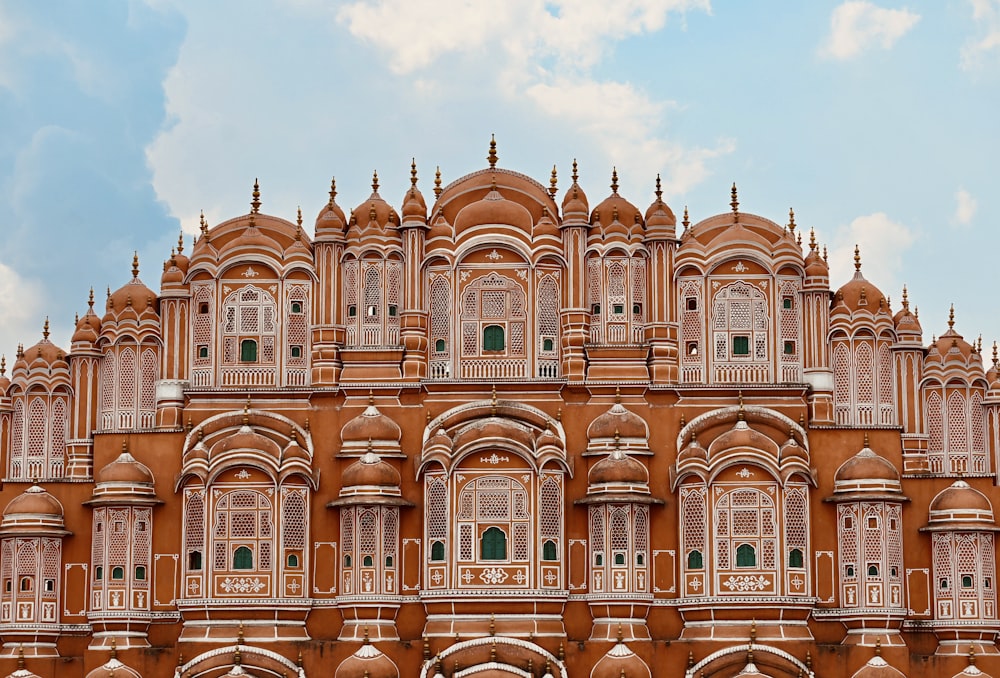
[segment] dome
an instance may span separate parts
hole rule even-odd
[[[815,238],[815,233],[811,229],[810,234],[810,250],[804,261],[804,269],[806,278],[829,278],[829,267],[827,262],[819,253],[818,247]]]
[[[615,222],[622,224],[627,229],[631,229],[632,224],[642,224],[642,215],[636,206],[618,194],[618,178],[616,169],[613,169],[611,184],[612,193],[596,207],[591,211],[590,222],[592,226],[599,223],[606,229]]]
[[[878,654],[877,654],[856,672],[852,678],[906,678],[904,674],[890,665]]]
[[[990,676],[978,668],[976,664],[976,657],[974,652],[970,646],[968,661],[968,666],[952,678],[991,678]]]
[[[616,398],[616,403],[606,412],[595,418],[587,429],[588,438],[592,441],[599,439],[612,439],[618,436],[622,439],[648,439],[649,433],[648,425],[643,418],[627,409],[620,403],[620,396]]]
[[[572,184],[567,191],[562,202],[562,212],[564,223],[570,221],[588,223],[589,208],[587,197],[585,193],[578,183],[577,164],[574,159],[573,164]]]
[[[735,676],[746,678],[772,678],[767,674],[761,672],[755,664],[753,660],[753,655],[752,651],[748,651],[747,656],[747,662],[743,669]]]
[[[668,205],[662,201],[661,179],[658,173],[656,181],[656,198],[646,211],[645,218],[647,232],[655,230],[664,229],[673,232],[676,226],[676,217]]]
[[[3,512],[4,523],[8,517],[23,516],[47,516],[56,517],[62,520],[64,514],[62,506],[58,500],[39,485],[32,485],[20,495],[11,500]]]
[[[888,307],[883,293],[875,286],[865,279],[861,271],[861,263],[859,247],[855,246],[855,272],[853,278],[837,291],[835,297],[835,308],[843,304],[850,313],[866,310],[873,315],[881,310],[888,313]]]
[[[372,452],[368,452],[345,469],[341,478],[341,482],[344,487],[368,486],[385,487],[399,487],[401,480],[400,472],[390,464],[383,460],[376,454]]]
[[[699,442],[693,429],[690,434],[690,440],[687,446],[684,447],[678,455],[677,462],[679,466],[683,462],[687,462],[699,460],[707,463],[708,453]]]
[[[108,299],[107,310],[114,316],[120,314],[128,307],[144,309],[148,306],[154,306],[158,296],[139,279],[139,264],[137,252],[133,256],[132,279],[110,295]]]
[[[14,365],[14,370],[22,369],[31,370],[38,368],[47,369],[61,363],[61,367],[68,367],[65,352],[49,340],[49,322],[47,318],[43,327],[43,339],[30,347],[21,351]]]
[[[260,451],[277,459],[281,458],[281,449],[275,441],[255,431],[249,424],[249,411],[248,407],[244,409],[242,426],[234,433],[214,445],[212,449],[212,456],[218,456],[228,451],[249,450]]]
[[[392,419],[380,412],[374,404],[374,398],[370,396],[368,406],[363,412],[346,423],[341,432],[341,439],[345,446],[361,444],[367,445],[368,441],[375,443],[391,443],[396,446],[402,437],[401,428]]]
[[[176,256],[172,256],[173,257],[164,264],[164,271],[161,277],[161,288],[172,285],[183,284],[184,273],[181,268],[177,265]]]
[[[505,198],[496,185],[495,177],[489,190],[481,200],[472,203],[462,208],[454,218],[455,233],[459,234],[464,230],[475,226],[487,224],[500,224],[513,226],[528,234],[532,233],[534,222],[531,212],[521,204]]]
[[[355,653],[343,660],[336,670],[334,678],[356,678],[366,675],[370,678],[398,678],[399,674],[398,669],[392,660],[370,643],[366,637],[362,646]]]
[[[414,221],[418,221],[423,224],[426,223],[427,213],[427,208],[425,200],[422,194],[417,187],[417,173],[415,159],[411,163],[411,187],[406,193],[404,197],[402,212],[403,222]]]
[[[245,218],[249,221],[246,226],[238,236],[225,243],[220,250],[220,258],[240,250],[264,250],[273,253],[283,252],[283,249],[276,240],[265,234],[258,228],[256,223],[259,213],[252,212]]]
[[[649,474],[644,464],[626,454],[616,447],[612,454],[594,464],[588,475],[590,485],[614,484],[619,485],[648,485],[649,479]]]
[[[96,484],[107,483],[123,483],[152,486],[155,480],[149,468],[134,458],[125,448],[125,443],[123,443],[123,451],[115,460],[101,469],[95,476]]]
[[[394,227],[400,223],[399,214],[378,194],[379,182],[377,172],[373,172],[372,193],[369,198],[358,205],[352,212],[352,217],[356,218],[358,226],[363,230],[367,228],[376,227],[386,230],[390,228],[390,224]]]
[[[619,641],[595,664],[590,674],[590,678],[620,678],[623,674],[629,678],[651,678],[652,674],[647,664],[624,643]]]
[[[929,505],[929,529],[968,529],[991,530],[995,529],[994,516],[991,504],[987,497],[963,480],[957,480],[953,484],[936,495]]]
[[[342,237],[347,225],[347,219],[343,211],[336,202],[336,182],[334,177],[331,181],[328,203],[320,210],[315,222],[314,237],[318,239],[324,237],[334,236],[338,238]]]
[[[977,361],[981,363],[981,358],[976,347],[965,340],[963,336],[954,330],[954,306],[952,305],[949,312],[948,328],[929,348],[926,359],[927,363],[956,363],[963,367]]]
[[[895,315],[893,319],[894,325],[898,336],[902,339],[907,336],[917,341],[922,337],[922,328],[920,324],[919,319],[914,313],[911,313],[908,297],[908,292],[905,284],[903,288],[902,307]]]
[[[892,463],[872,450],[869,446],[866,434],[864,447],[856,454],[844,462],[835,473],[834,482],[835,497],[843,495],[845,499],[864,497],[870,499],[880,498],[894,500],[903,499],[899,472]]]
[[[71,341],[72,344],[83,343],[96,343],[99,337],[101,328],[101,320],[94,312],[94,296],[93,289],[91,289],[88,304],[88,309],[86,313],[78,319]]]
[[[117,652],[112,648],[112,656],[105,664],[91,671],[87,674],[86,678],[142,678],[138,672],[120,661],[117,657]]]

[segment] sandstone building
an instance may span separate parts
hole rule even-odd
[[[742,211],[734,185],[728,210],[696,222],[678,221],[659,191],[645,211],[622,196],[614,173],[608,197],[589,200],[574,168],[568,189],[499,167],[494,146],[486,168],[422,194],[415,169],[398,211],[381,197],[376,174],[370,196],[345,213],[333,186],[309,236],[302,223],[264,214],[256,184],[249,213],[202,229],[189,253],[181,240],[165,265],[157,292],[141,280],[136,260],[130,281],[81,315],[68,348],[43,337],[1,371],[0,676],[179,678],[255,677],[586,678],[796,676],[999,675],[995,491],[1000,441],[1000,370],[947,319],[929,344],[904,292],[896,310],[856,263],[853,279],[832,282],[822,248],[798,228]]]

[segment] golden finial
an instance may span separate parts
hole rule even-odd
[[[5,376],[6,368],[6,359],[5,354],[0,356],[0,377]],[[994,349],[996,348],[996,344],[994,342]]]
[[[968,657],[969,667],[976,666],[976,658],[975,653],[974,646],[970,644],[969,648]]]
[[[914,315],[919,321],[919,307],[915,306],[914,309]]]
[[[796,243],[801,249],[802,243],[802,234],[800,230],[796,235]]]
[[[22,671],[25,667],[24,655],[23,650],[23,644],[19,643],[18,648],[18,657],[17,668]]]
[[[618,428],[616,428],[615,431],[614,435],[615,447],[617,450],[620,446],[620,432]]]
[[[47,315],[43,327],[43,339],[48,340],[50,333],[49,329],[50,325],[49,324],[49,319]]]
[[[234,652],[233,657],[233,662],[236,666],[240,666],[241,664],[241,653],[239,649],[238,649]]]
[[[979,354],[983,353],[982,352],[982,336],[981,333],[978,337],[977,341],[976,352]]]
[[[181,230],[178,238],[177,253],[180,254],[183,252],[184,244],[184,239],[183,230]]]
[[[489,633],[490,637],[495,636],[495,617],[494,613],[490,613],[490,618]]]
[[[994,367],[998,367],[998,346],[996,340],[993,343],[993,363]],[[0,370],[0,375],[4,374]]]
[[[374,398],[373,389],[369,388],[368,401],[368,405],[373,407],[374,403]]]
[[[613,171],[612,174],[610,187],[613,194],[617,194],[618,190],[618,177],[616,167],[613,167]]]
[[[815,236],[815,232],[812,227],[810,230],[810,250],[815,251],[817,248],[817,242]]]
[[[364,626],[363,637],[363,645],[370,645],[369,628],[367,624]]]
[[[621,402],[621,390],[620,386],[616,386],[615,396],[615,400],[616,404],[620,404]]]
[[[95,288],[91,287],[89,292],[88,303],[89,308],[92,310],[94,306],[94,289]]]
[[[679,428],[682,429],[686,427],[686,417],[684,413],[682,412],[680,416]]]
[[[751,645],[755,643],[757,634],[756,623],[755,619],[752,619],[750,631],[750,641]]]
[[[259,209],[261,204],[260,197],[259,183],[256,177],[253,188],[251,205],[252,209],[251,212],[255,214],[259,213]]]
[[[425,661],[430,660],[430,652],[429,639],[426,635],[422,637],[423,645],[423,657]],[[441,658],[438,658],[439,663]]]
[[[410,176],[411,183],[411,190],[415,189],[417,184],[418,178],[417,168],[415,162],[415,157],[411,157],[411,178]]]
[[[111,659],[117,659],[117,653],[116,640],[113,636],[110,643],[111,653]]]
[[[855,270],[860,272],[861,268],[861,262],[860,249],[857,243],[854,250],[854,262]]]
[[[557,653],[557,657],[560,662],[565,662],[565,652],[564,643],[560,642]]]
[[[690,224],[689,219],[688,207],[685,204],[682,223],[685,231],[689,230],[688,229]]]
[[[692,651],[689,651],[688,660],[688,668],[690,669],[694,667],[695,663],[694,656]]]
[[[301,206],[297,206],[297,226],[296,239],[301,238],[301,231],[303,220]]]
[[[139,270],[139,260],[137,251],[134,251],[132,266],[132,270],[133,278],[138,278]]]
[[[738,193],[736,183],[734,182],[731,189],[731,208],[734,215],[734,220],[738,212],[739,203],[738,200]]]
[[[902,305],[905,310],[909,311],[909,307],[908,292],[907,287],[904,283],[902,293]]]
[[[577,184],[578,180],[578,163],[575,157],[572,163],[572,173],[571,177],[573,181],[573,184]]]
[[[828,263],[828,254],[826,245],[824,245],[823,248],[823,254],[822,256],[825,263]]]
[[[242,422],[245,426],[249,424],[249,416],[251,400],[249,394],[248,396],[243,411]]]
[[[789,221],[788,226],[789,230],[794,234],[796,227],[793,208],[789,207]]]
[[[880,657],[881,655],[881,639],[877,637],[876,636],[875,645],[875,656]]]
[[[238,628],[237,644],[240,645],[244,644],[244,638],[245,640],[244,631],[244,625],[242,621],[240,621]]]
[[[491,139],[490,143],[489,152],[487,159],[489,163],[490,168],[495,168],[498,160],[498,156],[496,150],[496,146],[495,135],[491,134]]]
[[[954,312],[954,304],[951,304],[949,314],[948,324],[949,330],[953,330],[954,324],[955,313]]]
[[[556,419],[557,422],[561,423],[562,417],[562,408],[557,408]]]
[[[656,187],[654,192],[657,198],[657,202],[662,202],[662,194],[661,177],[659,173],[657,173],[655,185]]]
[[[617,642],[622,644],[623,640],[623,633],[622,626],[621,622],[618,622],[617,629]]]
[[[811,671],[812,666],[812,662],[811,651],[807,649],[806,660],[806,667],[808,671]]]
[[[490,658],[491,662],[495,662],[497,657],[497,644],[496,639],[494,636],[491,643]]]
[[[738,397],[738,421],[745,421],[744,403],[742,393],[740,390]]]
[[[558,182],[557,169],[556,165],[553,165],[552,171],[550,177],[550,185],[548,191],[551,198],[555,199],[558,190],[557,186]]]
[[[440,167],[437,165],[436,169],[434,185],[434,190],[435,198],[439,198],[443,190],[441,184],[441,174]]]
[[[496,417],[497,411],[497,405],[498,405],[496,389],[495,385],[493,385],[492,392],[492,415]]]
[[[303,656],[301,650],[298,651],[296,663],[297,667],[301,669],[303,666]]]
[[[529,657],[528,660],[528,671],[529,675],[533,676],[534,675],[533,670],[533,658]]]
[[[379,182],[377,170],[373,170],[372,186],[373,194],[378,194]]]

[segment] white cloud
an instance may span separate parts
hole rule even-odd
[[[831,288],[837,289],[848,281],[854,274],[854,246],[859,246],[862,263],[862,270],[866,278],[881,289],[884,294],[895,297],[905,281],[899,277],[903,270],[903,255],[915,240],[915,235],[910,228],[891,219],[882,211],[855,218],[850,224],[842,226],[835,232],[829,254]]]
[[[976,199],[965,188],[960,188],[956,193],[956,210],[953,216],[953,221],[958,225],[966,225],[970,224],[976,213],[978,205]]]
[[[28,337],[40,338],[39,334],[42,324],[41,316],[45,307],[41,285],[37,281],[28,279],[19,274],[14,268],[0,261],[0,317],[3,321],[0,325],[0,353],[6,354],[8,369],[12,366],[14,349],[18,342],[25,342]]]
[[[872,46],[878,46],[886,50],[892,48],[896,41],[913,28],[920,19],[920,15],[905,9],[884,9],[864,0],[850,0],[836,7],[831,14],[830,23],[830,33],[825,42],[820,48],[820,55],[835,60],[846,60],[856,57]]]
[[[973,12],[973,19],[976,24],[978,35],[965,43],[961,50],[961,67],[966,70],[975,70],[981,68],[990,56],[996,57],[1000,56],[1000,0],[970,0]]]

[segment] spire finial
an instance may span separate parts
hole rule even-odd
[[[367,623],[364,627],[363,638],[363,645],[370,645],[369,628]]]
[[[738,209],[739,205],[738,198],[738,192],[737,187],[735,182],[733,182],[731,190],[731,208],[734,215],[734,220],[736,219],[736,215],[738,215]]]
[[[823,247],[823,259],[825,263],[828,263],[828,257],[827,248],[825,244]]]
[[[662,202],[662,192],[661,177],[659,173],[657,173],[656,178],[655,187],[656,185],[655,193],[658,202]]]
[[[441,167],[437,166],[435,175],[434,188],[435,198],[439,198],[443,190],[441,184],[441,173],[440,168]]]
[[[373,194],[378,194],[379,182],[377,170],[373,170],[372,186]]]
[[[303,222],[302,211],[301,206],[297,206],[297,239],[301,237],[301,230]]]
[[[618,622],[617,629],[617,641],[619,644],[623,642],[623,633],[622,626],[621,622]]]
[[[864,435],[864,439],[863,446],[865,448],[870,448],[869,433],[866,431]]]
[[[495,613],[490,613],[490,619],[489,632],[491,637],[495,636]]]
[[[337,194],[336,183],[335,177],[331,177],[331,183],[329,193],[329,197],[328,206],[332,207],[335,203],[335,199]]]
[[[415,157],[411,157],[411,178],[410,176],[411,183],[411,189],[415,189],[417,184],[418,179],[417,168],[415,162]]]
[[[902,303],[904,310],[908,311],[909,307],[908,292],[907,287],[904,283],[902,293]]]
[[[616,167],[613,168],[610,187],[613,194],[617,194],[618,190],[618,177]]]
[[[552,170],[550,177],[550,185],[548,191],[549,194],[552,199],[555,199],[558,191],[558,181],[557,168],[554,164]]]
[[[23,648],[23,644],[19,643],[18,648],[18,657],[17,668],[22,671],[25,667],[24,655]]]
[[[793,208],[789,207],[789,222],[788,226],[789,230],[793,233],[795,232],[796,226]]]
[[[738,397],[738,421],[745,421],[744,403],[742,393],[740,390]]]
[[[208,225],[204,215],[203,209],[200,212],[200,222],[199,220],[201,235],[207,235],[208,229]]]
[[[948,323],[949,330],[953,330],[955,314],[954,309],[954,304],[951,304],[949,312],[949,316]]]
[[[50,329],[49,319],[47,315],[43,327],[43,339],[48,340],[50,334],[49,327]]]
[[[181,230],[178,238],[177,253],[180,254],[183,252],[184,244],[184,237],[183,230]]]
[[[6,359],[5,354],[0,356],[0,377],[5,376],[6,368]],[[996,342],[994,342],[994,356],[996,353]],[[996,360],[994,357],[994,363]]]
[[[881,657],[881,639],[878,637],[876,637],[875,644],[875,656]]]
[[[974,646],[970,644],[969,648],[968,657],[969,667],[976,666],[976,658]]]
[[[861,268],[861,262],[860,249],[857,243],[854,250],[854,262],[855,270],[860,272]]]
[[[492,390],[492,396],[491,400],[492,406],[492,415],[496,417],[497,411],[497,405],[498,405],[496,388],[494,383]]]
[[[489,149],[489,153],[487,159],[489,163],[490,168],[495,168],[498,160],[498,156],[496,150],[496,146],[495,135],[491,134],[491,139]]]
[[[111,651],[111,659],[117,659],[117,653],[116,640],[113,636],[110,643]]]
[[[252,209],[251,212],[255,214],[259,213],[259,209],[261,204],[260,197],[259,182],[256,177],[253,188],[251,205]]]
[[[249,416],[251,400],[250,396],[248,395],[244,408],[243,413],[242,422],[245,426],[249,424]]]
[[[756,623],[755,619],[752,619],[751,623],[750,634],[750,641],[751,645],[755,643],[757,634]]]
[[[688,209],[687,205],[685,205],[684,210],[682,222],[685,231],[687,231],[690,225]]]
[[[139,270],[139,260],[137,251],[134,251],[132,266],[132,272],[133,278],[138,278]]]
[[[88,305],[91,310],[93,309],[94,305],[94,288],[90,286],[88,301]]]
[[[578,183],[578,165],[577,160],[575,157],[572,163],[572,174],[571,176],[574,184]]]
[[[244,644],[244,638],[245,640],[244,631],[244,625],[242,621],[240,621],[238,628],[237,644],[240,645]]]
[[[815,232],[812,227],[810,230],[810,251],[817,251],[817,242],[815,236]]]

